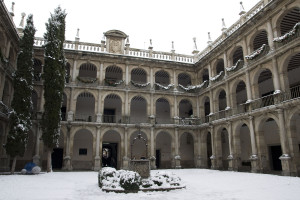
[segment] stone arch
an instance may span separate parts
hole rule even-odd
[[[285,88],[286,91],[290,91],[291,93],[292,98],[300,97],[299,96],[299,91],[300,83],[300,79],[298,75],[300,72],[300,52],[298,51],[290,55],[289,53],[289,55],[285,60],[282,65],[282,69],[281,70],[283,75]]]
[[[179,117],[182,118],[188,118],[193,115],[194,115],[193,105],[190,100],[185,98],[186,99],[182,99],[179,103]]]
[[[248,100],[247,93],[247,88],[246,84],[244,80],[238,79],[233,85],[234,88],[232,88],[232,98],[233,106],[237,106],[241,104],[243,104]]]
[[[82,80],[89,80],[96,79],[97,77],[97,69],[96,65],[93,64],[89,62],[87,62],[82,64],[81,64],[79,68],[79,72],[78,77]]]
[[[201,74],[202,82],[207,81],[209,81],[209,77],[210,79],[209,75],[209,71],[207,67],[203,69]]]
[[[156,71],[155,74],[155,83],[156,83],[166,86],[170,84],[171,82],[171,80],[169,72],[165,70],[158,70],[160,71]],[[156,89],[160,89],[158,88],[156,87]]]
[[[147,101],[143,96],[137,95],[138,96],[134,96],[130,101],[130,123],[135,123],[133,124],[140,123],[146,123],[148,120],[147,105]]]
[[[110,65],[105,68],[105,82],[107,86],[110,86],[112,84],[118,83],[123,80],[123,72],[122,68],[116,65]]]
[[[207,116],[212,112],[210,108],[211,108],[211,104],[209,95],[206,95],[206,94],[202,96],[200,100],[200,115],[201,119],[203,116],[203,118]]]
[[[236,123],[235,124],[232,128],[233,132],[233,141],[234,151],[235,157],[240,158],[240,163],[238,163],[239,167],[238,165],[239,170],[244,171],[251,171],[251,167],[250,156],[253,155],[251,147],[251,142],[249,124],[247,121],[243,120]]]
[[[266,68],[261,68],[256,71],[253,76],[252,82],[253,84],[254,93],[253,94],[254,98],[258,98],[272,94],[273,94],[274,90],[273,79],[272,70],[268,69],[270,68],[264,67]]]
[[[291,31],[295,24],[299,22],[300,21],[300,17],[299,14],[300,10],[299,6],[293,6],[285,11],[277,20],[276,25],[278,32],[279,35],[277,36],[282,36],[288,32]]]
[[[156,167],[160,169],[165,169],[172,168],[173,165],[172,162],[174,156],[172,152],[174,152],[174,148],[173,139],[172,135],[167,131],[160,131],[156,133],[155,138],[156,156],[155,154],[156,160]]]
[[[254,120],[257,122],[256,133],[257,133],[258,149],[259,155],[261,159],[260,161],[261,163],[261,168],[265,171],[273,170],[277,171],[281,171],[282,169],[281,162],[279,158],[282,154],[281,144],[280,137],[280,132],[278,124],[278,119],[275,115],[271,114],[266,114],[268,115],[260,117]]]
[[[93,169],[94,151],[93,147],[94,145],[94,139],[93,135],[91,131],[87,129],[78,129],[74,134],[73,140],[72,159],[72,166],[74,170],[91,170]]]
[[[95,99],[92,93],[88,92],[81,92],[77,97],[76,104],[75,121],[81,121],[90,122],[95,121]]]
[[[122,148],[121,150],[122,142],[122,137],[120,133],[118,131],[114,130],[107,130],[103,135],[101,139],[102,143],[102,155],[101,153],[102,159],[102,167],[113,167],[117,169],[120,169],[121,165],[122,155]]]
[[[249,45],[250,49],[252,52],[256,50],[262,46],[263,44],[268,45],[269,45],[268,42],[268,33],[265,29],[261,29],[257,31],[256,31],[251,37],[249,41]]]
[[[180,144],[179,150],[181,159],[181,163],[180,163],[182,168],[191,168],[195,167],[194,155],[195,153],[194,147],[195,145],[195,138],[193,134],[189,132],[184,132],[179,136],[180,140],[179,142]]]
[[[122,121],[122,117],[123,111],[122,107],[123,107],[122,99],[119,95],[112,93],[109,94],[104,96],[105,98],[104,97],[103,115],[103,122],[106,123],[121,123]]]
[[[179,84],[185,87],[192,85],[192,81],[191,76],[189,73],[183,72],[181,73],[179,73],[177,77],[178,79],[178,84]]]
[[[228,161],[227,159],[230,154],[229,139],[229,134],[227,128],[224,126],[220,126],[220,127],[216,129],[215,144],[216,151],[217,163],[218,168],[223,169],[228,169],[229,165]]]
[[[133,82],[138,83],[144,84],[142,83],[147,83],[147,79],[148,75],[146,70],[142,68],[138,67],[139,68],[135,68],[131,69],[130,73],[131,75],[131,81],[135,81]]]
[[[169,124],[171,121],[171,110],[169,101],[165,98],[158,98],[155,102],[155,106],[156,110],[155,113],[156,119],[156,123],[161,124]]]
[[[216,60],[214,65],[213,66],[212,70],[214,75],[212,76],[218,75],[221,71],[225,72],[225,68],[224,59],[222,58],[220,58]]]
[[[244,49],[244,48],[241,42],[237,44],[228,52],[227,57],[228,55],[228,66],[232,66],[236,64],[236,63],[240,58],[243,62],[244,58],[244,52],[247,52]]]

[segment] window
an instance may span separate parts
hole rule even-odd
[[[79,151],[79,155],[87,155],[87,149],[85,148],[80,148]]]

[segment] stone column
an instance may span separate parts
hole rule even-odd
[[[209,79],[209,85],[213,84],[212,83],[210,80],[210,78],[214,77],[213,76],[211,66],[211,64],[208,65]]]
[[[100,66],[99,81],[99,84],[102,85],[103,85],[103,63],[101,63]]]
[[[245,36],[243,39],[243,49],[242,47],[243,51],[244,52],[246,53],[243,53],[245,57],[245,54],[249,55],[251,52],[250,53],[250,49],[248,49],[246,38]],[[244,58],[245,65],[247,65],[248,61],[248,60]]]
[[[176,75],[176,72],[174,68],[173,72],[174,82],[174,91],[177,92],[177,88],[178,82]]]
[[[235,144],[234,143],[233,139],[232,122],[227,122],[228,126],[228,132],[229,142],[229,146],[230,154],[227,159],[229,163],[229,167],[228,170],[238,171],[238,170],[240,166],[241,161],[240,157],[238,157],[234,149]]]
[[[249,118],[249,122],[250,128],[249,126],[250,133],[251,145],[252,155],[250,156],[251,166],[251,172],[256,173],[257,173],[259,169],[259,165],[258,161],[259,163],[257,152],[257,148],[255,136],[254,126],[253,119],[255,117],[251,116]]]
[[[101,123],[102,121],[102,116],[101,109],[102,105],[101,107],[102,101],[101,96],[101,92],[102,91],[98,90],[98,94],[97,107],[96,121],[97,123]]]
[[[96,129],[96,152],[94,166],[94,171],[99,171],[101,168],[101,162],[100,151],[100,147],[101,129],[100,131],[101,126],[97,126]]]
[[[154,127],[151,127],[150,145],[150,164],[151,169],[156,169],[156,165],[155,150],[155,142],[154,131]]]
[[[125,114],[124,118],[125,116],[125,122],[128,123],[129,123],[130,119],[130,112],[129,114],[130,110],[129,105],[130,107],[129,103],[129,99],[128,92],[127,90],[125,93],[125,111],[124,116]]]
[[[196,106],[197,113],[197,117],[200,117],[200,108],[199,101],[199,97],[196,97],[196,104],[197,108]]]
[[[174,97],[174,117],[173,115],[174,119],[174,121],[177,125],[179,122],[178,121],[179,117],[178,108],[177,100],[177,96],[175,94]]]
[[[71,159],[70,152],[71,148],[70,141],[71,128],[72,128],[70,123],[68,123],[67,126],[67,130],[66,145],[66,154],[63,160],[64,160],[63,167],[64,171],[65,170],[71,171],[72,170]]]
[[[279,77],[278,70],[277,60],[274,56],[272,59],[273,71],[273,76],[274,90],[275,88],[274,94],[282,93],[281,92],[280,87]]]
[[[268,19],[267,23],[268,37],[268,41],[270,48],[271,51],[275,50],[274,49],[274,44],[273,39],[274,39],[272,26],[271,21],[271,19]]]
[[[128,86],[129,82],[129,67],[127,63],[126,64],[125,77],[125,85]]]
[[[74,60],[73,68],[72,73],[72,82],[75,82],[77,77],[76,76],[76,70],[77,72],[76,68],[77,64],[77,60]]]
[[[151,66],[150,71],[150,84],[151,90],[154,90],[154,78],[153,75],[154,77],[153,73],[153,69]]]
[[[229,83],[230,82],[226,81],[226,100],[227,108],[226,106],[225,110],[229,110],[231,108],[230,95],[231,97],[229,87]]]
[[[39,124],[37,124],[36,127],[36,138],[35,151],[35,155],[33,157],[33,164],[34,162],[37,166],[41,166],[40,163],[40,142],[41,132],[41,128]]]
[[[250,103],[252,100],[251,85],[249,72],[250,71],[246,70],[246,85],[247,99],[248,97],[247,103]]]
[[[228,65],[227,57],[227,53],[228,52],[224,51],[223,60],[224,58],[224,70],[225,76],[229,75],[227,74],[227,70],[226,69]]]
[[[282,109],[277,109],[279,121],[280,138],[282,153],[283,153],[280,157],[279,159],[281,160],[282,168],[282,175],[286,176],[295,175],[298,173],[296,172],[292,172],[292,163],[291,158],[289,155],[289,151],[287,141],[287,137],[284,118],[284,113]]]
[[[125,127],[124,130],[124,149],[123,164],[123,169],[128,170],[129,168],[129,164],[130,158],[128,156],[128,127]]]
[[[215,141],[214,127],[212,126],[210,126],[211,138],[212,155],[209,159],[211,159],[211,169],[217,169],[217,163],[216,156]]]
[[[175,128],[175,158],[174,156],[175,162],[175,167],[176,169],[180,169],[181,167],[181,158],[179,154],[179,139],[178,132],[178,128]]]

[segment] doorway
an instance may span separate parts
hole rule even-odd
[[[103,143],[102,150],[102,167],[112,167],[117,169],[118,154],[116,153],[118,152],[117,150],[118,144],[116,143]]]
[[[280,145],[278,146],[270,146],[271,157],[273,170],[277,171],[281,171],[282,169],[281,160],[279,158],[282,154],[281,146]]]
[[[62,168],[63,160],[63,148],[54,148],[51,156],[52,160],[52,169],[60,169]]]
[[[158,168],[160,168],[161,158],[161,151],[157,149],[156,152],[156,168],[160,169]]]

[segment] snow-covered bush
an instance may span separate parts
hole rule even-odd
[[[98,184],[100,188],[104,187],[108,187],[117,188],[115,187],[114,187],[116,182],[118,182],[118,176],[117,172],[115,168],[108,167],[104,167],[103,169],[99,171],[98,178]]]
[[[39,174],[41,172],[41,168],[38,166],[34,166],[36,167],[33,167],[31,172],[34,174]]]
[[[121,170],[119,171],[120,175],[120,186],[126,191],[138,191],[141,183],[141,179],[140,175],[136,172],[124,170]]]
[[[158,172],[153,176],[151,177],[151,181],[156,185],[155,187],[159,186],[163,187],[180,186],[181,182],[181,179],[177,176],[176,175],[165,172]]]
[[[27,173],[27,170],[26,169],[22,169],[21,171],[21,175],[22,173],[23,175]]]

